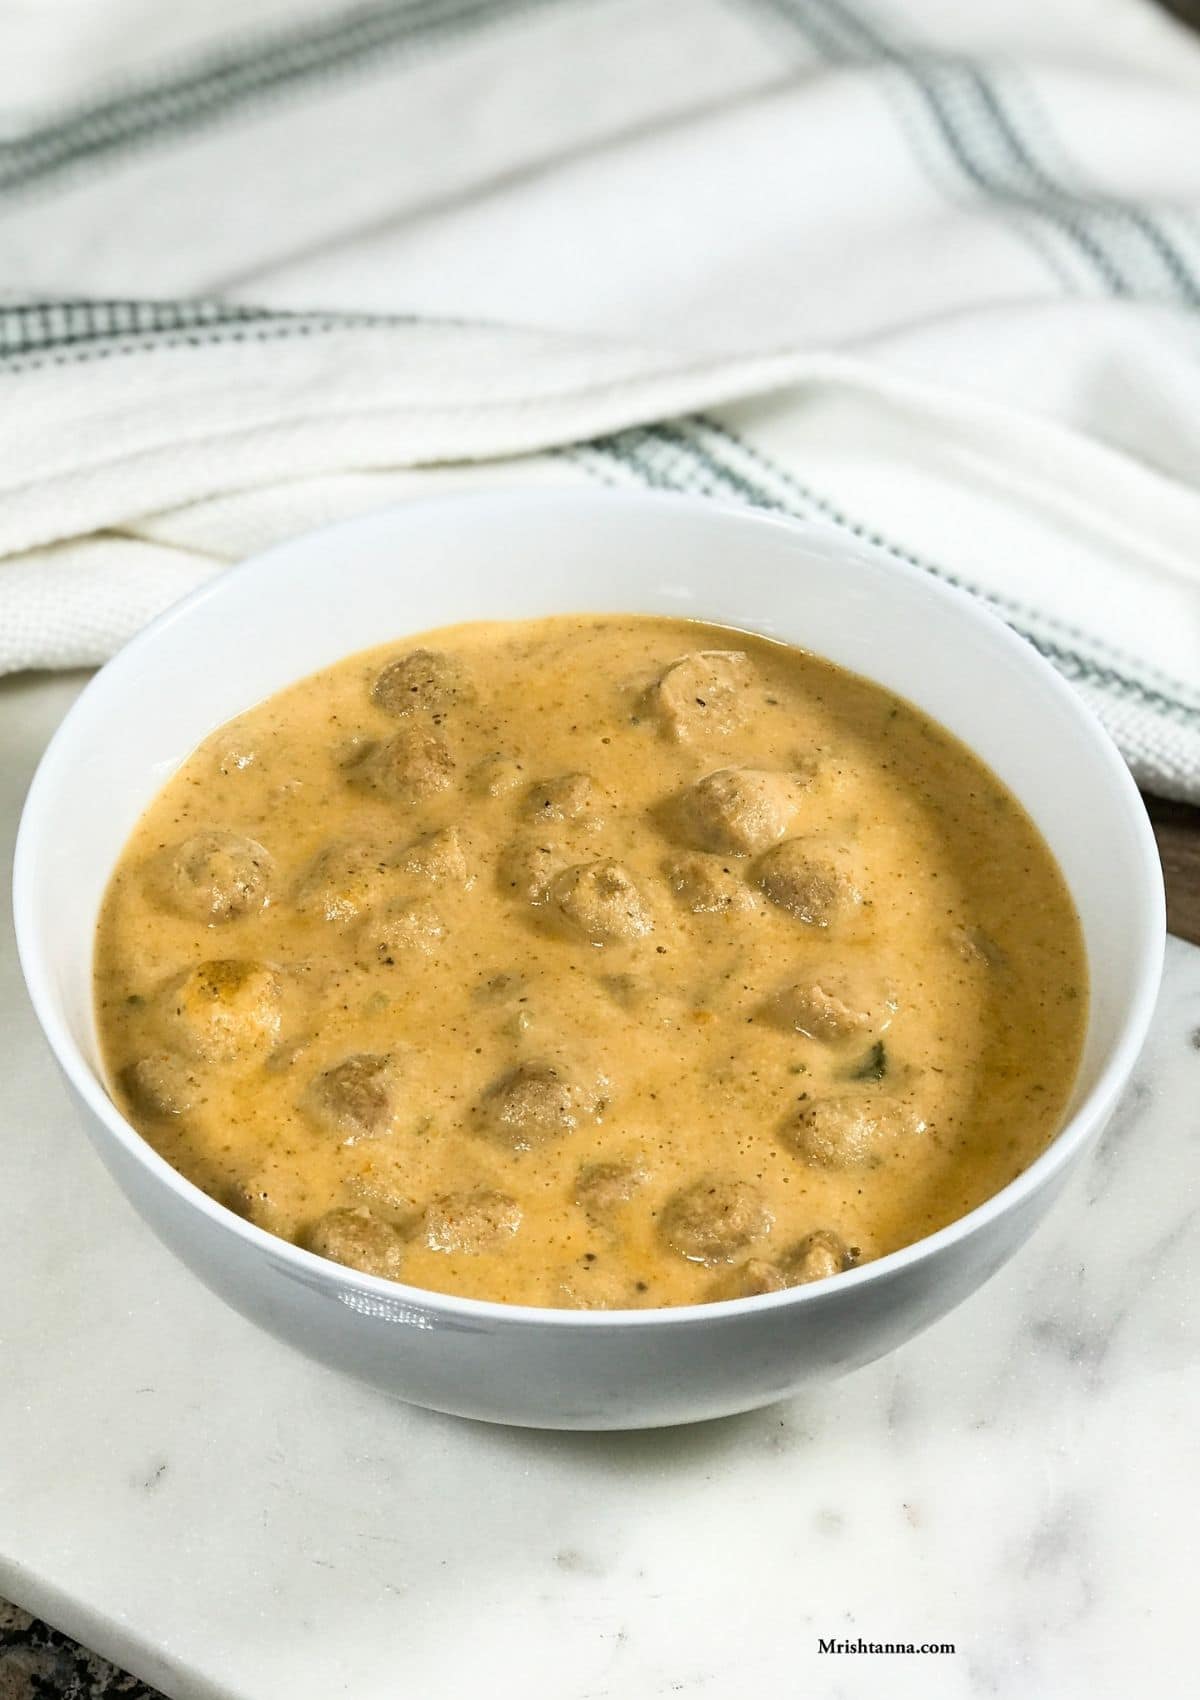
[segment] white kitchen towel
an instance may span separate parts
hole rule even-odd
[[[687,490],[798,514],[866,539],[978,594],[1057,665],[1105,719],[1143,784],[1200,800],[1200,44],[1145,0],[1005,0],[1003,8],[921,0],[392,0],[335,8],[307,0],[48,0],[0,14],[0,670],[99,662],[157,610],[237,557],[312,524],[394,500],[463,485],[576,480]]]

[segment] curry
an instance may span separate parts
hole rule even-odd
[[[440,1291],[519,1304],[606,1308],[675,1305],[768,1292],[835,1274],[923,1237],[987,1200],[1039,1155],[1060,1126],[1081,1050],[1088,1001],[1082,933],[1056,863],[1021,806],[967,749],[905,701],[808,653],[752,635],[682,620],[629,616],[467,624],[350,657],[290,687],[214,732],[167,782],[135,830],[105,895],[95,952],[98,1023],[114,1099],[147,1140],[191,1181],[264,1228],[361,1271]]]

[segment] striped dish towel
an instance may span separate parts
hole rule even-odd
[[[692,491],[815,519],[971,589],[1067,675],[1107,723],[1143,784],[1200,800],[1200,46],[1144,0],[1010,0],[995,8],[924,0],[390,0],[332,9],[308,0],[95,0],[9,11],[0,80],[0,670],[100,662],[152,614],[232,560],[313,524],[419,494],[480,484],[593,482]]]

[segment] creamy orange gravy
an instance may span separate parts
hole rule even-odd
[[[670,1305],[765,1291],[834,1273],[923,1237],[986,1200],[1030,1163],[1058,1129],[1080,1054],[1088,996],[1081,930],[1056,865],[1021,806],[964,747],[904,701],[811,655],[754,636],[677,619],[592,617],[459,626],[352,656],[263,702],[207,738],[158,794],[127,845],[102,906],[95,957],[98,1022],[115,1100],[159,1153],[205,1190],[271,1231],[352,1265],[427,1288],[514,1303],[596,1307]]]

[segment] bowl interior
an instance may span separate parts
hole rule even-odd
[[[956,592],[825,531],[738,513],[689,499],[557,492],[502,493],[432,502],[369,515],[297,540],[223,576],[157,621],[92,682],[53,743],[31,791],[19,847],[16,904],[23,960],[40,1014],[55,1044],[101,1078],[90,986],[94,926],[108,875],[139,815],[160,786],[207,732],[285,685],[355,649],[460,620],[573,612],[632,611],[696,617],[743,627],[800,645],[880,682],[915,703],[971,746],[1019,797],[1048,841],[1070,885],[1082,920],[1092,983],[1090,1023],[1071,1110],[1118,1071],[1118,1051],[1139,1043],[1157,982],[1162,933],[1161,877],[1140,799],[1118,754],[1058,677],[1020,640]],[[1012,904],[1019,911],[1023,895],[1014,876]]]

